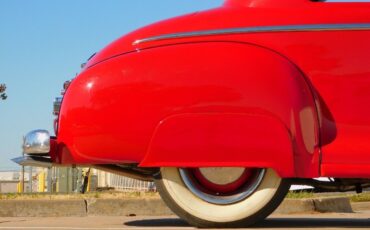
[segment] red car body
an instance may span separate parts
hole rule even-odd
[[[64,84],[63,99],[57,99],[54,104],[56,138],[51,137],[47,130],[35,130],[25,136],[23,147],[25,156],[13,160],[19,164],[43,166],[62,165],[85,165],[144,180],[154,180],[160,195],[173,212],[193,225],[201,227],[227,227],[252,225],[272,213],[283,200],[291,184],[311,185],[318,191],[361,191],[370,186],[370,91],[370,3],[334,3],[304,0],[228,0],[220,7],[167,20],[145,27],[120,38],[89,59],[79,76]],[[330,177],[326,182],[318,181],[315,177]]]
[[[178,167],[236,166],[249,167],[266,167],[275,169],[281,177],[311,178],[320,176],[348,178],[370,178],[370,38],[370,3],[329,3],[304,0],[229,0],[219,8],[187,15],[160,22],[138,30],[120,38],[96,54],[87,64],[79,76],[74,79],[65,93],[59,117],[56,143],[57,147],[52,155],[55,162],[63,164],[110,164],[137,163],[143,167],[173,166]]]

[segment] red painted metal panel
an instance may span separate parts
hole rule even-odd
[[[209,113],[263,114],[278,120],[286,127],[291,139],[296,169],[295,173],[289,176],[318,176],[318,135],[317,114],[312,93],[300,71],[286,59],[268,50],[240,43],[211,42],[170,46],[146,50],[117,57],[88,69],[73,81],[65,95],[61,111],[58,140],[66,144],[75,160],[80,163],[109,163],[140,162],[145,157],[149,143],[157,126],[167,118],[178,114]],[[241,159],[231,153],[224,156],[224,162],[238,161]],[[276,153],[271,152],[263,157],[266,161],[275,162]],[[212,159],[213,152],[204,152],[204,159]],[[245,132],[249,134],[235,133],[236,136],[254,134]],[[239,151],[244,151],[249,146],[243,146]],[[199,162],[198,167],[205,164],[204,160]],[[248,154],[246,153],[244,162],[248,162]],[[178,166],[187,166],[185,161],[182,165],[180,161]],[[219,166],[223,165],[218,157]],[[294,166],[281,165],[290,168]],[[236,147],[241,143],[235,143]]]
[[[284,177],[292,177],[295,173],[292,140],[287,127],[277,119],[268,115],[258,115],[254,114],[250,115],[234,113],[235,114],[211,114],[200,114],[183,114],[170,117],[162,121],[158,126],[152,138],[148,152],[146,156],[139,166],[146,167],[161,167],[165,166],[174,167],[180,166],[195,167],[201,166],[206,167],[221,166],[236,167],[240,166],[254,168],[274,168],[278,174]]]
[[[71,154],[68,160],[80,163],[109,163],[140,162],[147,154],[150,141],[160,121],[177,114],[208,113],[236,113],[245,115],[267,113],[272,117],[281,121],[291,135],[294,157],[294,177],[312,177],[318,175],[319,155],[317,148],[321,147],[322,176],[370,177],[370,143],[370,92],[370,29],[356,30],[349,29],[318,31],[305,30],[303,25],[334,25],[346,23],[354,25],[370,23],[370,3],[329,3],[294,0],[275,1],[271,0],[228,0],[223,7],[175,18],[151,25],[129,34],[112,43],[90,60],[85,69],[70,86],[63,103],[59,127],[58,143],[67,146]],[[295,25],[302,30],[253,33],[239,33],[164,39],[134,45],[135,40],[166,34],[220,29],[281,26]],[[314,96],[318,111],[314,108]],[[317,122],[316,112],[319,118],[319,126]],[[266,158],[275,156],[267,154]]]

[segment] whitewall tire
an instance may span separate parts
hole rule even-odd
[[[182,169],[178,168],[164,167],[160,171],[156,176],[156,186],[162,198],[172,211],[180,217],[192,225],[199,227],[224,227],[247,226],[254,224],[258,221],[262,220],[274,211],[282,201],[288,191],[290,185],[286,180],[282,179],[271,169],[218,168]]]

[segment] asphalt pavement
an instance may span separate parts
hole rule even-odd
[[[0,218],[0,230],[5,229],[11,229],[15,230],[26,229],[38,229],[42,230],[46,229],[55,230],[83,230],[88,229],[95,230],[142,229],[148,230],[151,229],[195,229],[175,216],[160,216],[156,217],[150,216],[97,216],[95,217],[89,216],[87,217],[31,217],[21,218],[23,217]],[[363,206],[361,210],[355,213],[314,213],[294,215],[274,215],[257,225],[248,229],[257,229],[261,230],[268,229],[288,229],[292,230],[299,229],[370,229],[370,206],[367,210]]]

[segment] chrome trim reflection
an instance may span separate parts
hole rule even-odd
[[[53,115],[57,115],[55,116],[59,115],[60,110],[63,98],[61,97],[57,97],[54,99],[53,106]]]
[[[179,170],[181,178],[186,186],[194,195],[207,202],[213,204],[222,205],[233,204],[243,200],[253,194],[261,183],[265,175],[266,171],[265,169],[260,169],[257,175],[253,179],[250,184],[245,185],[240,192],[232,195],[224,195],[226,196],[209,194],[202,190],[192,178],[187,169],[181,168]]]
[[[21,156],[23,157],[19,157],[12,159],[12,161],[22,166],[27,166],[40,167],[49,168],[55,165],[52,161],[50,157],[31,156]]]
[[[50,151],[50,135],[48,131],[46,130],[35,130],[30,132],[24,137],[23,144],[23,152],[26,154],[42,154],[49,153]]]
[[[357,30],[370,30],[370,23],[351,23],[349,24],[320,24],[298,25],[269,26],[242,27],[242,28],[219,29],[188,32],[184,32],[169,34],[160,35],[136,40],[132,45],[138,45],[138,44],[162,40],[175,39],[204,36],[221,35],[241,34],[248,33],[255,33],[278,32],[296,32],[319,31],[333,31],[350,30],[348,31]]]

